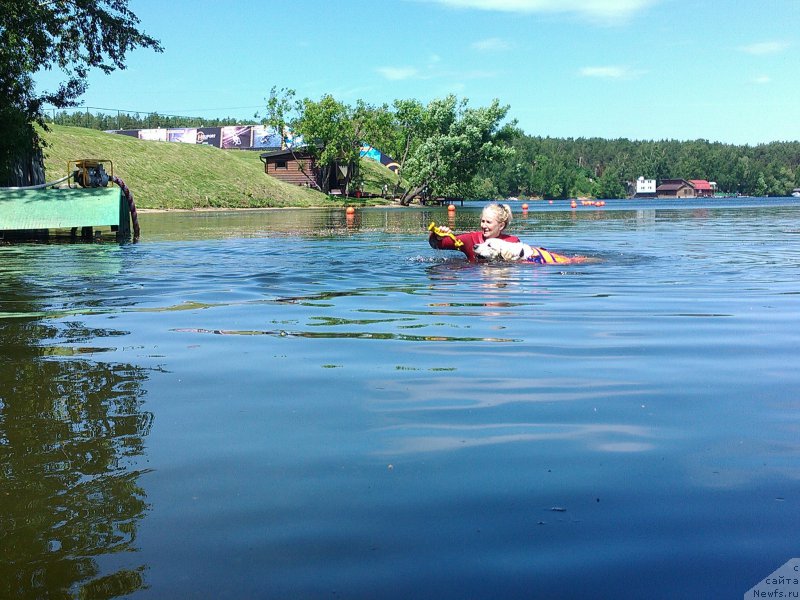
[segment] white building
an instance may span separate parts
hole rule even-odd
[[[647,196],[655,196],[656,192],[656,179],[645,179],[642,175],[636,179],[636,188],[635,195],[636,197]]]

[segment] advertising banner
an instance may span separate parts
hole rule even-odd
[[[370,146],[362,146],[360,150],[360,156],[368,158],[376,162],[381,163],[381,155],[380,151]]]
[[[131,136],[138,138],[139,136],[139,129],[133,129],[129,130],[108,130],[104,132],[109,133]]]
[[[392,158],[373,147],[365,144],[360,148],[360,156],[373,160],[382,164],[391,170],[396,172],[399,168],[399,166]]]
[[[143,129],[139,131],[139,139],[143,140],[152,141],[167,141],[167,129]]]
[[[252,147],[262,149],[278,149],[282,148],[282,137],[273,126],[252,126]]]
[[[303,136],[296,136],[287,130],[282,136],[274,127],[262,125],[238,125],[236,126],[193,128],[169,128],[122,130],[110,130],[106,132],[137,137],[144,140],[208,145],[226,149],[248,149],[271,150],[304,146]],[[400,166],[389,156],[363,142],[360,151],[361,156],[379,162],[395,172]]]
[[[226,149],[233,148],[238,148],[243,149],[251,147],[251,142],[252,126],[229,126],[227,127],[222,127],[222,143],[221,147]]]
[[[293,134],[290,130],[286,129],[284,132],[284,143],[287,148],[296,147],[300,147],[304,145],[303,135],[297,135]]]
[[[196,132],[196,143],[198,144],[214,146],[219,148],[221,145],[221,127],[210,127],[208,128],[197,128]]]
[[[167,132],[167,141],[171,142],[188,143],[195,144],[197,136],[197,129],[193,128],[179,128],[175,129],[169,129]]]

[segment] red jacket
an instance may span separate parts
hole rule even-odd
[[[474,245],[485,242],[482,231],[474,231],[461,234],[455,237],[464,244],[457,249],[454,240],[449,237],[440,237],[433,233],[429,236],[429,243],[431,247],[435,249],[452,250],[459,250],[465,254],[469,262],[476,262],[476,257],[474,253]],[[501,234],[498,239],[516,243],[521,241],[515,236],[511,235]]]

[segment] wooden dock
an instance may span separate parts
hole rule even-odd
[[[127,238],[130,234],[131,217],[129,204],[118,186],[112,185],[107,187],[88,188],[9,190],[0,189],[0,239],[4,237],[24,237],[26,232],[37,233],[54,230],[81,230],[84,236],[95,228],[110,227],[118,238]]]

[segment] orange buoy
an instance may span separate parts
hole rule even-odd
[[[528,205],[527,203],[523,203],[521,207],[523,211],[524,210],[528,210]]]
[[[346,209],[346,214],[354,214],[355,212],[355,211],[354,207],[350,206],[349,205]]]
[[[453,212],[457,209],[456,208],[455,205],[451,204],[448,207],[448,211]]]
[[[572,209],[577,207],[577,204],[575,200],[572,200],[570,205]]]

